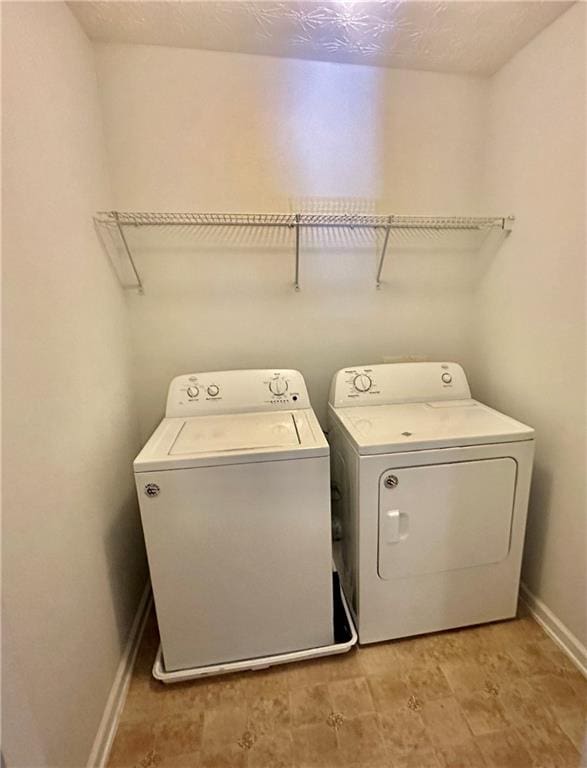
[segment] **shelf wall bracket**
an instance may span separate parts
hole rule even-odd
[[[118,212],[112,212],[112,216],[115,223],[126,255],[128,259],[135,277],[137,285],[136,286],[137,290],[140,295],[144,295],[144,288],[134,261],[127,241],[123,231]]]
[[[295,276],[294,287],[296,291],[300,292],[300,218],[300,214],[296,214],[294,228],[295,226]]]
[[[376,279],[376,288],[379,289],[381,288],[381,276],[386,255],[387,248],[393,220],[393,215],[389,215],[387,225],[385,228],[385,233],[381,251]]]

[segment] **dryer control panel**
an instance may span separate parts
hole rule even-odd
[[[287,369],[249,370],[225,371],[185,374],[174,378],[169,386],[166,411],[166,417],[184,417],[213,414],[302,409],[311,408],[307,390],[303,376],[299,371]]]
[[[397,363],[345,368],[337,372],[332,380],[329,401],[332,406],[337,407],[451,400],[469,399],[471,395],[465,373],[459,364],[451,362],[432,363],[421,362],[419,363]]]

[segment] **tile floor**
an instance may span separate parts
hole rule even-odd
[[[409,768],[575,768],[581,764],[587,702],[587,682],[528,615],[511,621],[359,648],[344,656],[172,686],[157,683],[149,674],[159,640],[153,616],[148,621],[109,764],[114,768]]]

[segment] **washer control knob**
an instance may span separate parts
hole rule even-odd
[[[283,378],[279,377],[270,381],[269,388],[272,394],[277,396],[281,396],[285,394],[288,388],[288,382]]]
[[[210,397],[214,397],[218,396],[220,391],[218,386],[214,384],[211,384],[207,389],[207,393]]]
[[[191,386],[187,388],[187,393],[189,397],[193,399],[197,397],[199,393],[199,388],[196,386]]]
[[[360,392],[365,392],[369,391],[372,385],[372,380],[368,375],[364,374],[359,374],[354,377],[353,384],[354,388]]]
[[[446,384],[450,384],[452,381],[452,376],[449,372],[444,372],[441,376],[442,381]]]

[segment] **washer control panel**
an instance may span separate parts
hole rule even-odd
[[[462,399],[470,399],[471,395],[465,373],[460,365],[452,362],[434,363],[397,363],[360,367],[346,368],[336,373],[332,381],[329,402],[335,407],[358,405],[370,405]]]
[[[169,387],[166,411],[166,417],[194,416],[198,415],[262,411],[302,409],[311,407],[305,383],[301,373],[291,369],[283,370],[262,369],[184,374],[173,379]]]

